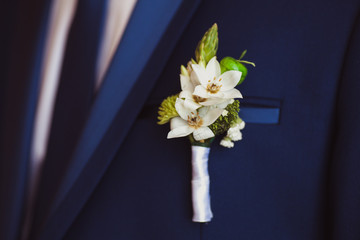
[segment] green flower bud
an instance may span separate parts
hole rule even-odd
[[[196,60],[199,64],[202,63],[206,65],[208,63],[211,58],[215,56],[218,48],[218,28],[216,22],[204,35],[200,42],[199,42],[197,47],[195,51]]]
[[[221,71],[222,73],[227,71],[234,70],[242,72],[241,78],[239,82],[238,81],[238,85],[242,83],[247,75],[248,70],[247,69],[244,65],[237,60],[231,57],[226,57],[222,59],[220,63]]]
[[[158,118],[159,122],[157,123],[160,125],[162,125],[168,122],[173,118],[179,116],[179,115],[176,110],[175,105],[176,99],[177,99],[179,95],[178,94],[176,95],[170,96],[165,99],[161,104],[159,108],[158,115],[159,115]]]
[[[181,65],[181,74],[185,76],[189,76],[189,74],[187,68],[185,66]]]

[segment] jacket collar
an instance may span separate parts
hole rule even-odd
[[[125,137],[162,70],[165,65],[166,61],[190,18],[198,5],[199,1],[186,0],[166,1],[168,0],[146,1],[139,0],[135,8],[133,14],[108,70],[103,85],[98,94],[66,175],[58,191],[55,203],[53,204],[46,223],[39,239],[54,239],[61,238],[88,198],[105,171]]]

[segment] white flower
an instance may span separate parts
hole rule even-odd
[[[179,98],[183,98],[187,100],[192,101],[199,107],[203,106],[198,103],[201,99],[197,99],[195,95],[194,97],[193,94],[192,94],[195,88],[196,84],[196,83],[192,82],[190,77],[182,74],[180,74],[180,82],[182,91],[180,93]],[[194,75],[192,71],[190,75]]]
[[[223,116],[227,116],[228,112],[227,110],[223,110],[223,111],[221,115]]]
[[[234,88],[240,80],[241,76],[241,72],[232,70],[221,74],[220,64],[214,56],[207,64],[206,69],[202,66],[197,64],[193,64],[192,67],[193,70],[191,78],[196,79],[192,82],[198,81],[200,85],[195,86],[194,92],[191,94],[199,97],[203,99],[208,99],[208,101],[198,102],[202,105],[211,105],[221,103],[225,100],[228,101],[234,98],[242,98],[240,91]]]
[[[245,122],[241,120],[241,122],[236,124],[236,125],[229,128],[227,132],[227,137],[228,137],[233,141],[238,141],[242,139],[242,134],[240,130],[242,130],[245,126]]]
[[[245,125],[245,123],[242,119],[241,122],[236,124],[233,128],[238,128],[240,130],[244,129]]]
[[[215,99],[211,99],[203,98],[193,94],[196,86],[199,86],[200,84],[197,77],[194,72],[195,71],[191,71],[189,76],[185,76],[187,75],[180,74],[180,82],[182,91],[180,93],[179,98],[188,100],[192,101],[196,103],[198,107],[200,107],[204,105],[208,106],[213,105],[219,103],[220,103],[224,100]]]
[[[242,139],[242,133],[241,133],[239,128],[235,127],[237,128],[229,128],[227,132],[227,136],[233,141],[238,141]]]
[[[231,100],[234,100],[232,99],[227,99],[223,100],[223,102],[217,104],[211,105],[215,107],[224,109],[230,104]]]
[[[230,138],[226,137],[225,137],[220,141],[220,145],[225,147],[230,148],[234,147],[234,143],[232,142]]]
[[[198,141],[214,137],[214,133],[210,129],[208,126],[212,124],[221,114],[223,111],[223,109],[217,108],[202,107],[199,109],[197,109],[196,103],[189,100],[183,100],[179,98],[175,102],[175,107],[180,117],[176,117],[171,119],[171,130],[168,134],[167,138],[183,137],[193,133],[194,139]]]

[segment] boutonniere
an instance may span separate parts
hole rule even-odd
[[[195,51],[196,62],[193,58],[188,62],[187,67],[182,65],[180,69],[180,81],[181,91],[176,95],[170,96],[164,100],[159,108],[159,120],[158,124],[164,124],[170,122],[170,131],[167,138],[188,137],[190,141],[192,149],[192,188],[193,222],[209,222],[213,216],[210,205],[208,162],[210,146],[216,136],[224,135],[219,144],[230,149],[234,146],[234,142],[242,139],[241,130],[245,127],[245,122],[238,116],[240,102],[235,98],[242,98],[242,93],[235,87],[243,82],[247,74],[247,69],[244,64],[256,65],[254,63],[243,60],[246,50],[242,54],[238,60],[231,57],[225,57],[219,63],[216,57],[216,53],[218,48],[218,35],[217,26],[215,23],[204,35],[200,41]]]

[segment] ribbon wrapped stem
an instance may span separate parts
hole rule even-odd
[[[193,215],[193,222],[210,222],[213,216],[211,209],[209,189],[210,183],[208,171],[208,160],[210,149],[209,147],[196,146],[192,146],[192,193]]]

